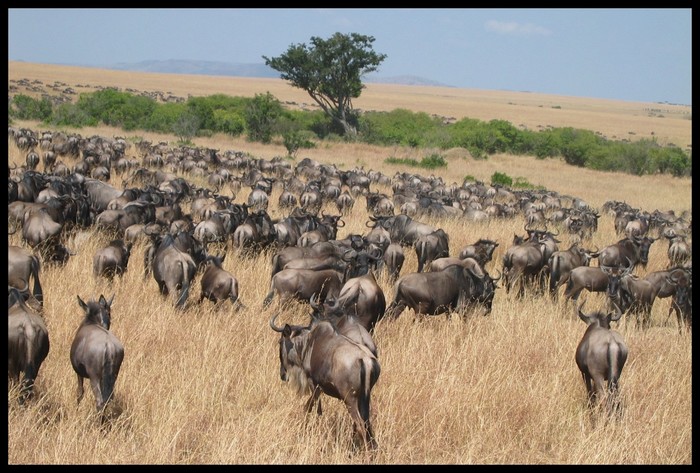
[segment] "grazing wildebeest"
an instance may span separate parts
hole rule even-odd
[[[310,413],[322,393],[343,401],[353,421],[353,444],[357,447],[358,441],[366,448],[372,450],[377,448],[370,420],[370,408],[371,390],[377,381],[381,371],[379,361],[366,346],[355,342],[339,333],[331,322],[315,320],[308,326],[291,326],[287,324],[280,328],[274,324],[278,313],[270,319],[270,327],[276,332],[280,333],[279,345],[280,377],[283,381],[292,381],[300,394],[311,391],[311,395],[306,404],[306,412]],[[319,401],[317,413],[321,414],[321,405]]]
[[[32,295],[40,305],[43,305],[43,293],[39,276],[40,266],[39,259],[34,255],[28,252],[21,247],[12,245],[8,245],[8,285],[21,289],[28,285],[31,277],[34,283]]]
[[[237,279],[227,271],[223,269],[222,264],[227,254],[224,253],[220,256],[209,255],[205,260],[205,269],[201,279],[201,293],[199,301],[200,303],[206,298],[215,303],[225,300],[230,299],[235,309],[237,310],[244,307],[238,298],[239,292],[239,285]]]
[[[20,374],[22,374],[19,401],[21,405],[34,394],[34,383],[43,362],[46,358],[50,348],[48,331],[43,318],[25,303],[25,298],[18,288],[8,286],[8,380],[16,384],[20,383]],[[23,289],[27,289],[29,285],[25,285]]]
[[[485,310],[484,316],[490,314],[492,307],[493,298],[495,297],[495,289],[498,287],[496,283],[501,278],[501,274],[496,278],[492,278],[485,269],[476,259],[469,257],[462,259],[450,257],[435,259],[430,266],[430,271],[433,272],[441,271],[451,265],[458,265],[469,269],[470,273],[474,275],[472,279],[474,283],[470,296],[470,302],[475,302],[484,306]]]
[[[577,308],[577,314],[588,326],[576,350],[575,361],[581,373],[587,390],[589,407],[593,407],[604,398],[609,413],[618,412],[620,408],[619,397],[619,380],[628,355],[628,349],[621,335],[616,331],[610,329],[610,322],[619,320],[622,314],[617,306],[615,312],[608,313],[596,312],[587,315],[582,311],[585,301]]]
[[[108,246],[97,250],[93,258],[93,273],[94,277],[104,277],[112,281],[115,275],[121,276],[126,272],[132,247],[132,243],[125,243],[120,239],[115,239],[110,242]]]
[[[81,402],[84,392],[83,383],[85,378],[89,379],[95,399],[97,411],[103,422],[105,418],[105,407],[111,399],[124,356],[124,348],[121,342],[110,332],[111,318],[111,306],[113,302],[114,296],[107,300],[101,294],[98,301],[90,300],[86,303],[78,296],[78,303],[85,313],[85,317],[76,332],[70,350],[70,360],[77,377],[77,404]]]

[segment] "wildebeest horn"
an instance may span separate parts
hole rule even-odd
[[[284,329],[276,326],[275,323],[276,318],[279,316],[280,312],[276,312],[271,318],[269,322],[271,328],[275,331],[280,333],[283,332]]]
[[[614,308],[614,312],[612,313],[611,314],[611,321],[617,321],[621,318],[622,314],[622,312],[620,308],[617,303],[613,301],[612,304]]]
[[[317,293],[313,293],[315,294],[312,294],[309,300],[310,305],[313,309],[318,310],[319,308],[319,294]]]
[[[370,223],[370,221],[367,221],[366,220],[365,225],[370,228],[374,228],[376,224],[376,220],[377,219],[373,219],[372,216],[369,216],[369,218],[375,221],[375,223]]]
[[[499,281],[501,279],[502,275],[501,271],[497,269],[495,270],[498,271],[499,274],[498,278],[495,278],[491,277],[492,281],[495,282]]]
[[[584,313],[582,309],[585,304],[587,299],[584,299],[580,305],[575,309],[578,316],[582,320],[587,323],[588,323],[588,315]]]
[[[336,223],[336,226],[341,228],[345,226],[345,222],[343,220],[339,219]]]
[[[634,267],[634,265],[628,256],[626,258],[628,262],[628,263],[625,269],[624,268],[623,276],[631,273]]]

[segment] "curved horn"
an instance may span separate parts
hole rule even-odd
[[[589,317],[588,315],[584,313],[582,309],[585,304],[587,299],[584,299],[580,305],[575,309],[576,313],[580,319],[587,323],[588,323]]]
[[[276,318],[279,316],[280,312],[276,312],[271,318],[269,322],[271,328],[276,332],[282,333],[284,329],[276,326],[275,323]]]
[[[312,294],[309,300],[309,303],[312,308],[316,311],[320,309],[319,298],[319,293],[315,293],[313,294]]]
[[[611,321],[617,321],[621,318],[622,314],[622,312],[620,308],[616,302],[612,301],[612,304],[614,308],[614,312],[612,313],[611,314]]]
[[[340,219],[336,222],[336,226],[340,228],[341,228],[345,226],[345,222],[341,219]]]
[[[628,263],[626,267],[623,272],[623,276],[630,274],[634,268],[634,264],[632,262],[629,257],[626,257]]]
[[[500,277],[496,278],[491,277],[492,281],[495,282],[499,281],[503,275],[501,271],[496,268],[496,272],[497,270],[499,274],[499,276]]]

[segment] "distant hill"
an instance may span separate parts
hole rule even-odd
[[[162,73],[206,75],[272,78],[280,78],[279,72],[262,63],[233,63],[213,61],[185,60],[172,60],[149,60],[133,63],[121,63],[92,67],[97,67],[116,70]],[[409,75],[386,77],[371,74],[363,79],[368,83],[383,83],[404,85],[449,87],[448,85],[432,80],[417,76]]]

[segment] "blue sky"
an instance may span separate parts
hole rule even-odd
[[[264,63],[262,56],[275,57],[285,52],[291,44],[309,43],[312,36],[327,38],[336,32],[374,36],[373,50],[388,55],[376,74],[384,77],[414,75],[455,87],[494,90],[524,91],[572,96],[684,104],[692,104],[691,40],[692,36],[691,9],[271,9],[8,9],[8,59],[42,63],[95,66],[170,59],[218,61],[237,63]]]

